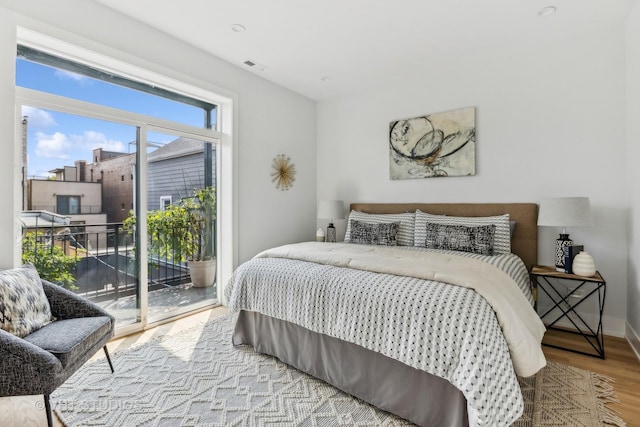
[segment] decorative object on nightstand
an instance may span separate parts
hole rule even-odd
[[[594,276],[596,272],[595,263],[593,259],[589,253],[585,251],[581,251],[578,255],[575,256],[572,267],[573,274],[584,277],[590,277]]]
[[[592,222],[589,198],[585,197],[565,197],[563,198],[553,198],[544,200],[540,203],[540,207],[538,219],[538,226],[547,226],[562,227],[562,231],[555,245],[555,266],[558,271],[565,272],[564,247],[574,244],[566,231],[566,227],[591,226]]]
[[[564,272],[570,274],[574,273],[573,272],[572,268],[574,257],[584,250],[584,245],[577,245],[573,245],[565,246],[564,249],[564,259],[565,267]]]
[[[320,242],[324,242],[325,240],[325,233],[323,229],[322,228],[318,228],[316,232],[316,241]]]
[[[333,223],[335,219],[344,219],[344,202],[341,200],[319,200],[317,218],[320,219],[329,219],[329,224],[326,233],[326,242],[336,242],[336,230]]]

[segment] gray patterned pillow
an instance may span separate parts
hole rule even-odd
[[[348,244],[351,240],[351,221],[354,220],[363,221],[369,223],[390,223],[397,222],[399,223],[399,227],[397,235],[397,246],[414,246],[414,232],[415,212],[395,214],[371,214],[352,210],[349,215],[344,241]]]
[[[49,303],[47,299],[38,273],[32,264],[27,264],[22,267],[4,271],[0,271],[0,328],[19,337],[23,337],[47,324],[52,320],[52,316]]]
[[[493,245],[495,254],[511,253],[511,245],[509,219],[509,214],[485,217],[462,217],[443,215],[434,215],[417,210],[415,221],[415,237],[414,235],[415,246],[425,246],[425,240],[424,236],[425,228],[425,224],[428,222],[446,225],[457,225],[469,227],[491,225],[495,225],[495,232]]]
[[[468,252],[485,255],[494,255],[494,250],[493,245],[496,225],[488,225],[471,227],[460,225],[448,225],[432,223],[426,223],[426,233],[425,246],[429,248],[450,250]]]
[[[399,229],[400,224],[399,222],[387,223],[370,223],[354,220],[350,220],[350,243],[370,244],[375,245],[397,246],[397,241],[396,237]]]

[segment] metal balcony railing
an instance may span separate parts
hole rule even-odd
[[[49,258],[49,262],[55,259],[54,253],[74,259],[73,266],[70,271],[74,279],[72,290],[96,302],[112,300],[138,294],[138,280],[136,276],[138,270],[132,235],[123,229],[123,223],[107,223],[103,224],[59,226],[59,224],[40,227],[23,228],[23,234],[36,233],[36,245],[23,246],[23,260],[26,251],[29,259],[35,259],[37,267],[37,258]],[[190,280],[186,264],[178,261],[173,261],[171,256],[162,258],[151,254],[148,264],[148,291],[189,283]],[[41,271],[42,278],[46,278],[46,271]]]
[[[58,213],[62,215],[76,215],[97,214],[104,213],[101,205],[80,205],[78,212],[66,212],[62,213],[57,211],[56,205],[33,205],[30,210],[36,210],[53,212]]]

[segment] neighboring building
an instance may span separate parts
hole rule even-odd
[[[204,145],[202,141],[184,138],[180,138],[161,146],[148,154],[148,193],[147,210],[161,209],[191,195],[196,188],[203,188],[205,184]],[[136,154],[108,152],[98,148],[93,151],[93,163],[86,166],[90,181],[102,183],[102,207],[107,216],[108,222],[123,222],[134,207]],[[212,182],[215,186],[215,149],[212,160]]]
[[[48,245],[54,245],[62,249],[67,256],[82,256],[83,249],[87,246],[87,240],[85,235],[80,235],[73,233],[71,223],[70,217],[56,214],[48,211],[23,211],[21,217],[22,226],[24,231],[38,231],[38,236],[36,240],[40,243],[44,243]]]
[[[98,249],[107,245],[106,231],[107,216],[103,213],[101,204],[102,194],[101,184],[88,182],[77,182],[71,169],[64,168],[55,173],[57,177],[61,177],[65,174],[75,180],[71,181],[32,179],[27,180],[27,211],[43,211],[50,216],[56,214],[55,217],[65,216],[69,218],[70,233],[76,237],[81,246],[87,249]],[[22,217],[29,217],[34,215],[25,212]]]
[[[77,182],[92,182],[86,178],[86,168],[87,162],[83,160],[75,161],[75,166],[64,166],[64,167],[51,170],[48,172],[54,174],[54,178],[56,181]]]
[[[70,218],[67,216],[59,215],[51,212],[35,210],[33,211],[23,211],[21,215],[21,219],[23,227],[29,229],[48,227],[56,229],[68,227],[70,224]]]
[[[116,152],[103,150],[102,148],[98,148],[93,150],[93,157],[92,161],[94,164],[115,158],[130,155],[129,153]]]
[[[120,153],[108,151],[98,148],[93,150],[93,164],[83,160],[77,160],[73,166],[66,166],[49,171],[55,175],[55,180],[31,179],[27,181],[27,203],[26,210],[44,210],[63,215],[70,215],[75,218],[71,222],[83,221],[87,224],[97,224],[96,218],[76,219],[81,215],[101,215],[100,223],[119,223],[124,221],[134,207],[136,157],[135,153]],[[193,190],[205,187],[205,142],[184,138],[179,138],[160,147],[148,154],[148,210],[155,210],[163,208],[193,194]],[[212,162],[210,183],[215,186],[215,150],[212,150]]]
[[[102,214],[102,187],[100,183],[34,179],[27,180],[27,210],[44,210],[63,215],[81,215]]]
[[[86,166],[87,177],[87,181],[101,183],[102,187],[102,198],[101,203],[103,211],[106,212],[108,223],[118,223],[124,221],[134,207],[134,194],[135,172],[136,157],[135,153],[121,153],[106,151],[98,148],[93,150],[93,163]]]
[[[148,154],[148,189],[147,210],[163,209],[167,206],[193,194],[193,189],[205,188],[205,165],[204,142],[186,138],[179,138]],[[211,182],[215,187],[215,149],[212,154]]]

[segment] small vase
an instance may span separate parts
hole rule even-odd
[[[333,224],[334,223],[329,223],[329,226],[327,227],[326,238],[325,242],[330,242],[335,243],[336,241],[336,230]]]
[[[564,272],[565,270],[564,251],[565,247],[573,245],[573,241],[570,239],[568,234],[560,234],[559,238],[556,241],[556,255],[555,260],[556,270],[559,271]]]
[[[573,261],[572,268],[575,275],[586,277],[590,277],[596,274],[596,270],[594,260],[586,251],[582,251],[577,255],[576,255]]]

